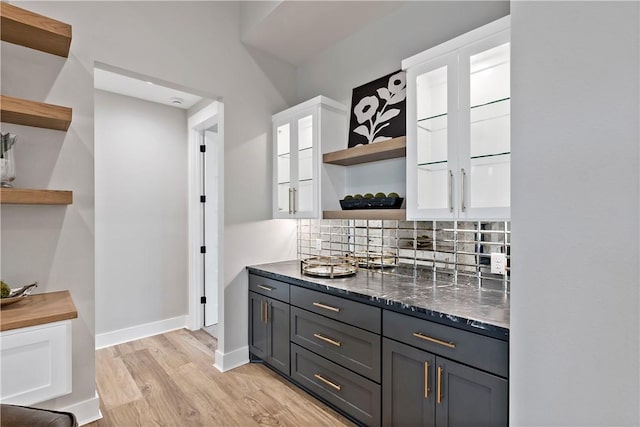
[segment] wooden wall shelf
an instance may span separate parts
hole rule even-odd
[[[381,142],[359,146],[324,154],[323,157],[323,162],[326,163],[346,166],[389,159],[397,158],[406,156],[406,137],[402,136],[389,140]]]
[[[73,195],[72,191],[50,190],[26,189],[16,188],[0,188],[0,204],[22,204],[45,205],[68,205],[73,203]]]
[[[72,36],[72,29],[71,25],[64,23],[30,11],[2,2],[0,6],[0,36],[1,40],[11,43],[31,48],[63,57],[68,57]]]
[[[347,210],[323,211],[323,219],[351,219],[374,220],[406,220],[406,209],[363,209],[361,210]]]
[[[65,131],[69,128],[72,118],[72,108],[6,96],[0,94],[0,121],[7,123]]]

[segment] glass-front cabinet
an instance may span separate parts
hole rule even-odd
[[[510,215],[510,65],[509,18],[506,17],[403,61],[403,68],[407,73],[407,218],[414,220],[451,218],[472,219],[508,219]]]
[[[273,218],[320,218],[320,166],[323,141],[332,138],[325,143],[331,146],[344,143],[345,136],[346,110],[342,104],[322,96],[319,96],[273,116],[274,165]]]

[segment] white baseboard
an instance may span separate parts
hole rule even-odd
[[[214,367],[220,371],[220,372],[224,372],[235,368],[248,363],[249,361],[249,351],[248,346],[246,346],[228,353],[222,353],[216,350],[215,355],[215,360]]]
[[[70,412],[75,415],[79,425],[82,426],[102,418],[102,414],[99,407],[100,401],[97,390],[93,398],[62,408],[55,410]]]
[[[144,324],[122,329],[96,335],[95,340],[95,348],[99,349],[160,334],[187,327],[188,317],[187,315]]]

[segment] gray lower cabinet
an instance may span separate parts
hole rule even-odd
[[[508,421],[508,342],[431,321],[409,313],[398,312],[343,298],[337,295],[309,289],[254,274],[249,274],[249,345],[251,354],[282,373],[300,386],[360,423],[368,426],[507,427]]]
[[[289,327],[290,317],[288,304],[254,292],[249,292],[249,346],[250,352],[284,374],[290,375],[290,356]]]
[[[297,345],[291,343],[291,360],[292,364],[291,377],[297,382],[315,394],[326,400],[361,422],[369,426],[379,426],[381,418],[380,402],[381,394],[380,385],[348,370],[343,367]]]
[[[419,349],[389,339],[383,338],[383,425],[387,426],[500,427],[508,425],[508,383],[506,379],[464,365]]]

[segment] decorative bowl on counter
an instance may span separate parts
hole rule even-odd
[[[354,256],[358,263],[358,266],[362,268],[387,268],[396,267],[398,262],[398,258],[394,253],[386,251],[381,253],[381,252],[368,251],[366,252],[356,252]]]
[[[334,278],[351,276],[357,273],[357,262],[355,258],[346,256],[317,256],[301,260],[301,273],[307,275],[313,276]]]

